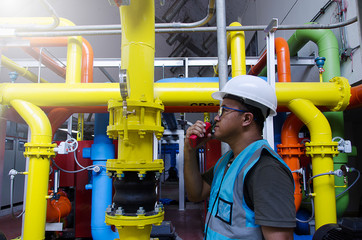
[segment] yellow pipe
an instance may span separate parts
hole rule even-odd
[[[25,68],[22,67],[10,59],[3,55],[1,57],[1,64],[5,67],[9,69],[17,72],[21,76],[35,83],[38,83],[38,76]],[[47,81],[42,78],[40,78],[40,82],[43,83],[48,83],[48,81]]]
[[[4,105],[9,105],[10,101],[14,99],[21,99],[32,103],[38,106],[95,106],[106,105],[109,99],[116,99],[120,98],[119,84],[115,83],[102,83],[80,84],[76,83],[71,85],[62,83],[42,84],[13,84],[5,83],[0,85],[0,103]],[[332,78],[332,82],[325,82],[321,83],[315,82],[302,82],[276,83],[276,92],[278,100],[278,106],[287,106],[290,100],[297,98],[307,99],[317,106],[325,106],[334,111],[340,110],[344,110],[348,104],[350,96],[350,86],[347,79],[340,77]],[[219,89],[218,83],[157,83],[156,81],[154,91],[155,97],[160,98],[166,106],[199,106],[218,105],[218,101],[211,98],[211,94]],[[135,85],[132,81],[131,85]],[[138,84],[135,86],[143,86]]]
[[[241,75],[245,75],[246,73],[246,68],[245,47],[245,35],[243,31],[232,31],[228,37],[230,37],[230,45],[231,57],[232,65],[231,63],[232,71],[232,77],[235,77]],[[237,22],[234,22],[229,25],[232,26],[241,26],[241,24]]]
[[[68,39],[67,60],[66,79],[66,83],[81,83],[81,70],[82,48],[82,36],[69,36]],[[17,25],[27,23],[25,24],[45,25],[49,25],[53,23],[54,19],[50,18],[41,17],[39,18],[0,18],[0,25],[7,24],[15,24]],[[59,26],[74,26],[75,24],[69,20],[64,18],[59,18],[60,22]]]
[[[333,166],[333,156],[338,155],[337,147],[337,143],[332,142],[332,134],[328,121],[322,113],[315,107],[311,101],[303,99],[294,99],[288,105],[289,109],[308,127],[311,137],[311,142],[306,145],[306,153],[312,157],[312,167],[314,176],[320,174],[334,171]],[[334,175],[322,175],[313,179],[313,186],[315,209],[315,216],[316,230],[323,225],[331,223],[336,223],[337,219],[336,214],[336,207],[334,183]]]
[[[55,145],[51,144],[52,138],[52,131],[50,123],[45,114],[40,108],[30,103],[20,100],[12,100],[11,105],[17,111],[30,127],[31,131],[31,142],[26,144],[25,143],[26,150],[24,155],[29,158],[28,180],[27,184],[26,201],[23,234],[22,240],[45,239],[45,224],[46,214],[49,172],[49,167],[50,165],[49,158],[55,155],[53,150]]]
[[[121,63],[121,69],[127,69],[129,78],[132,83],[130,85],[130,100],[153,102],[154,98],[153,88],[155,44],[154,17],[154,2],[149,0],[145,1],[135,0],[128,6],[121,6],[120,9],[121,22],[122,26]]]
[[[115,83],[91,83],[87,84],[79,83],[69,84],[65,83],[23,84],[15,84],[5,83],[0,85],[0,103],[4,105],[9,105],[10,101],[14,99],[21,99],[32,103],[38,106],[97,106],[101,105],[106,106],[109,99],[116,99],[120,98],[119,84]]]
[[[162,172],[163,168],[163,161],[159,159],[153,160],[153,146],[154,134],[159,138],[162,134],[163,130],[160,119],[160,113],[163,109],[163,105],[159,99],[154,99],[154,63],[155,41],[155,31],[154,26],[155,14],[154,1],[150,0],[132,0],[130,5],[121,5],[120,12],[122,28],[121,63],[121,68],[127,70],[128,80],[129,95],[127,99],[114,98],[108,102],[108,108],[110,112],[110,123],[106,131],[110,137],[118,139],[118,159],[107,159],[107,172],[116,172],[116,176],[122,176],[123,172],[127,172],[131,171],[138,172],[138,176],[142,179],[147,172],[153,172],[157,171]],[[106,223],[117,227],[119,234],[122,239],[131,240],[136,239],[145,240],[149,240],[152,224],[159,224],[163,221],[164,214],[163,210],[150,215],[125,216],[121,214],[106,214]],[[118,97],[119,95],[119,85],[118,88]]]

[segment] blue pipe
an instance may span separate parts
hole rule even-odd
[[[92,184],[87,184],[86,189],[92,189],[92,201],[91,224],[91,228],[92,238],[95,240],[106,240],[119,238],[118,232],[113,232],[110,226],[106,225],[105,220],[105,212],[107,207],[112,204],[112,179],[107,176],[105,167],[101,167],[99,172],[92,171]],[[115,147],[111,139],[106,135],[106,131],[109,119],[108,113],[97,113],[95,117],[94,142],[90,148],[83,149],[83,157],[93,159],[93,165],[98,165],[105,166],[107,159],[115,159]]]

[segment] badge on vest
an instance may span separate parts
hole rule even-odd
[[[230,225],[231,225],[232,213],[232,207],[233,203],[231,202],[229,202],[220,198],[218,200],[218,204],[216,216],[218,218],[224,222]]]

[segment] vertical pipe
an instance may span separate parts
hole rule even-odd
[[[107,159],[113,159],[115,156],[115,146],[106,134],[106,130],[108,123],[108,114],[99,114],[98,112],[95,116],[94,142],[91,147],[90,154],[84,157],[90,157],[93,161],[93,165],[101,165],[99,172],[92,171],[93,182],[92,187],[92,205],[91,224],[92,238],[95,240],[107,239],[108,240],[118,238],[118,233],[112,231],[111,227],[106,225],[105,220],[105,212],[107,207],[112,204],[112,179],[107,176],[105,166]]]
[[[146,0],[148,1],[133,0],[129,6],[120,6],[120,13],[122,26],[121,61],[121,69],[127,69],[130,82],[130,101],[154,102],[153,80],[154,76],[154,68],[155,38],[154,25],[155,21],[154,12],[154,5],[153,1]]]
[[[299,156],[305,153],[299,150],[303,147],[298,141],[298,134],[300,130],[305,124],[297,118],[295,114],[290,114],[285,121],[282,128],[281,135],[281,143],[278,147],[278,152],[289,167],[293,171],[300,169],[300,165]],[[296,210],[298,210],[301,204],[302,199],[302,195],[300,182],[300,178],[298,173],[293,173],[294,182],[295,186],[294,194]]]
[[[219,71],[218,69],[219,77],[219,89],[221,90],[226,83],[228,78],[227,52],[226,26],[226,18],[225,1],[223,0],[216,0],[217,14],[217,35],[218,57],[218,63]]]
[[[81,69],[82,57],[82,37],[70,37],[68,38],[67,59],[66,79],[66,83],[72,84],[73,83],[80,83],[81,81],[81,73],[82,67]]]
[[[12,100],[11,104],[24,119],[31,129],[31,142],[26,144],[26,150],[25,155],[29,157],[28,183],[27,185],[25,214],[24,219],[24,227],[22,239],[26,240],[39,239],[45,239],[45,226],[48,186],[50,161],[49,158],[55,155],[53,150],[54,146],[51,144],[52,136],[51,125],[44,112],[36,106],[30,103],[20,100]]]
[[[288,105],[289,109],[307,126],[310,132],[311,138],[310,144],[306,144],[306,153],[312,156],[312,167],[314,176],[319,174],[326,173],[333,171],[333,161],[332,156],[339,152],[333,147],[335,146],[332,141],[332,135],[328,121],[320,111],[309,100],[299,99],[294,99]],[[315,209],[315,217],[316,229],[326,224],[337,223],[335,194],[334,175],[323,175],[313,179],[313,186]]]
[[[232,77],[235,77],[241,75],[245,75],[246,73],[246,69],[245,48],[245,35],[243,31],[233,31],[227,36],[230,36],[230,45],[231,57],[232,65],[231,63],[232,71]],[[232,26],[241,26],[241,24],[237,22],[234,22],[229,25]]]

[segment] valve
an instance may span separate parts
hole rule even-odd
[[[54,148],[54,151],[58,154],[68,154],[70,152],[75,152],[78,147],[78,142],[77,140],[73,138],[70,138],[65,141],[59,143],[58,147]]]

